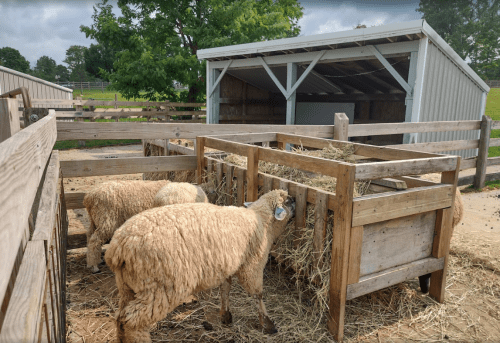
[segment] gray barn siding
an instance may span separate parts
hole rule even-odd
[[[423,89],[421,110],[419,118],[419,122],[438,121],[480,120],[481,101],[482,91],[464,72],[431,42],[429,43],[426,60],[426,66]],[[433,142],[455,140],[471,140],[479,138],[479,131],[462,131],[458,132],[444,132],[420,133],[418,137],[418,142]],[[477,150],[464,150],[462,151],[452,151],[447,154],[458,154],[465,158],[472,157],[477,155]]]
[[[24,87],[28,88],[31,99],[72,99],[72,93],[64,90],[58,86],[49,82],[24,74],[15,71],[11,72],[8,68],[0,67],[0,94],[2,94],[20,87]],[[53,108],[63,108],[68,106],[60,105],[50,106]],[[40,107],[40,105],[36,105],[33,107]]]

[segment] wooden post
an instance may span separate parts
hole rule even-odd
[[[324,246],[325,242],[328,210],[328,204],[329,196],[327,192],[322,191],[318,190],[316,193],[315,214],[314,234],[313,239],[313,268],[319,268],[323,265],[322,258],[322,254],[324,250]]]
[[[247,154],[247,201],[252,202],[258,200],[258,186],[259,185],[258,176],[259,149],[257,146],[249,146]]]
[[[243,206],[245,197],[244,198],[245,193],[244,189],[245,177],[245,170],[242,168],[237,167],[236,173],[237,181],[237,206]]]
[[[349,120],[345,113],[335,113],[334,126],[334,140],[344,141],[348,141],[348,130]]]
[[[298,247],[301,242],[299,233],[300,229],[306,227],[307,209],[307,199],[308,187],[301,184],[296,186],[296,194],[295,199],[296,203],[295,214],[295,228],[296,232],[294,236],[294,247]]]
[[[18,110],[18,98],[0,98],[0,142],[2,142],[15,134],[20,131],[20,119],[19,121],[20,114]]]
[[[477,161],[475,178],[474,179],[474,187],[479,189],[485,187],[485,181],[487,164],[488,154],[492,123],[492,119],[485,115],[483,115],[481,124],[480,139]]]
[[[101,90],[103,94],[104,92],[104,88],[103,90],[104,86],[103,88],[103,82],[101,82]]]
[[[117,95],[115,92],[115,100],[114,109],[117,109],[118,107],[116,103],[117,101]]]
[[[444,302],[447,270],[450,243],[453,229],[452,226],[456,193],[456,189],[460,168],[460,157],[457,157],[457,165],[456,170],[442,173],[441,182],[442,184],[453,184],[452,193],[452,198],[451,207],[443,209],[437,211],[436,223],[432,254],[436,258],[445,258],[443,269],[431,273],[431,279],[429,291],[429,295],[433,297],[440,303]]]
[[[232,205],[232,186],[233,180],[234,166],[227,164],[225,165],[226,183],[226,204],[228,205]]]
[[[85,140],[79,140],[78,143],[78,147],[85,147],[86,143]],[[81,105],[76,105],[75,108],[77,112],[83,112],[83,106]],[[77,118],[76,121],[83,122],[84,120],[84,118]],[[82,99],[81,95],[80,97],[77,97],[77,100],[81,101]],[[83,95],[83,90],[82,93]]]
[[[198,185],[203,183],[204,169],[205,169],[204,160],[205,156],[204,155],[204,148],[205,146],[204,141],[204,137],[196,137],[196,141],[197,143],[196,147],[197,163],[197,170],[196,177]]]
[[[329,296],[329,308],[328,329],[336,341],[342,341],[344,330],[344,323],[348,273],[348,263],[350,240],[352,221],[353,197],[355,174],[356,167],[345,163],[341,163],[338,169],[337,184],[342,186],[337,189],[335,200],[333,238],[332,244],[330,285]]]

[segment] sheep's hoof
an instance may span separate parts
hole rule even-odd
[[[222,323],[227,325],[232,323],[232,315],[230,311],[226,311],[223,313],[221,313],[221,321]]]
[[[424,294],[429,292],[431,274],[425,274],[427,275],[419,276],[419,282],[422,293],[424,293]]]
[[[273,325],[273,326],[269,328],[269,327],[264,328],[264,333],[266,334],[273,335],[271,334],[276,334],[278,332],[277,328]]]

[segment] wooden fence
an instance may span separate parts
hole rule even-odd
[[[52,151],[57,135],[55,111],[51,111],[48,116],[0,143],[0,234],[2,238],[0,242],[0,300],[2,304],[0,315],[0,342],[65,342],[65,315],[66,299],[65,295],[66,275],[66,238],[68,223],[58,152]]]

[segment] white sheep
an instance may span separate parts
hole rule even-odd
[[[236,274],[243,288],[254,297],[258,307],[259,319],[266,333],[276,333],[275,326],[268,316],[262,299],[263,283],[263,272],[272,244],[285,229],[287,222],[294,214],[294,203],[285,190],[275,190],[265,194],[248,208],[229,206],[224,207],[205,203],[183,204],[160,207],[145,211],[128,220],[115,234],[105,255],[106,262],[115,275],[120,298],[117,316],[117,334],[120,342],[151,342],[149,331],[150,326],[163,318],[191,294],[221,285],[221,317],[224,324],[232,321],[228,299],[232,274]]]
[[[141,212],[154,207],[168,205],[175,203],[207,202],[207,198],[201,187],[185,183],[173,183],[166,180],[154,181],[144,181],[111,181],[100,185],[86,194],[83,202],[89,215],[90,225],[87,231],[87,265],[94,273],[99,272],[98,265],[101,261],[101,255],[102,245],[111,239],[115,231],[128,219]]]

